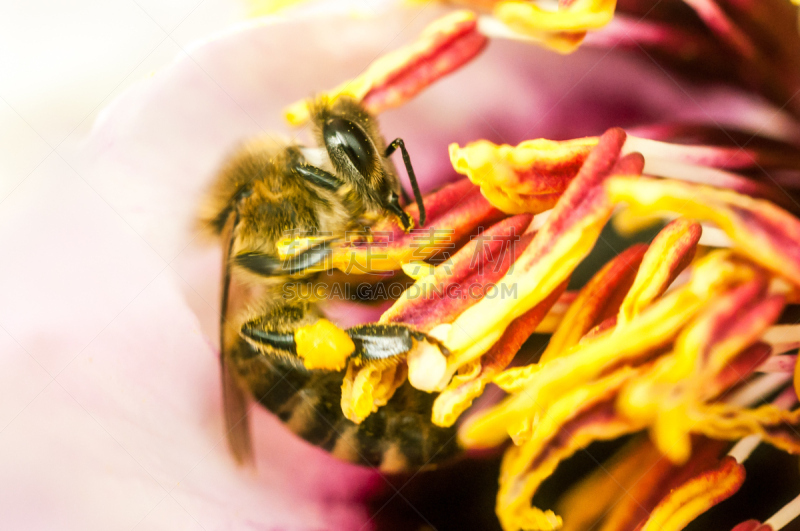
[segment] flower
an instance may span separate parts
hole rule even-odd
[[[9,416],[0,444],[6,526],[28,528],[74,525],[83,528],[154,527],[358,528],[369,518],[360,502],[384,479],[378,473],[336,461],[281,429],[279,422],[259,409],[253,410],[258,475],[237,467],[224,448],[215,346],[220,250],[196,243],[193,222],[200,194],[226,152],[245,137],[281,129],[279,108],[354,76],[389,45],[385,35],[408,39],[443,10],[387,11],[368,22],[310,16],[283,23],[263,21],[205,44],[119,98],[105,112],[80,151],[66,153],[7,199],[4,243],[13,252],[5,263],[6,388],[28,405],[16,418]],[[640,326],[643,350],[653,345],[654,331],[636,322],[656,306],[680,322],[654,319],[669,344],[681,329],[694,333],[682,343],[688,345],[744,299],[757,308],[773,308],[792,294],[774,280],[796,274],[770,259],[792,249],[760,236],[791,224],[774,206],[682,183],[629,180],[642,171],[639,155],[620,152],[631,138],[613,128],[603,137],[564,144],[583,146],[573,179],[549,179],[546,194],[561,194],[541,233],[547,238],[522,235],[528,246],[501,274],[519,276],[536,269],[557,273],[546,285],[530,280],[516,283],[526,300],[490,316],[507,325],[504,330],[474,329],[487,337],[479,348],[467,339],[448,362],[438,422],[451,423],[490,380],[508,379],[510,390],[538,374],[503,371],[525,336],[546,322],[576,323],[589,332],[588,343],[557,333],[564,346],[546,357],[564,367],[568,343],[593,363],[606,351],[597,346],[617,302],[588,293],[561,295],[572,267],[610,214],[612,201],[628,200],[634,209],[659,200],[659,207],[674,208],[675,196],[690,200],[694,215],[729,224],[729,236],[739,249],[751,250],[743,259],[725,253],[704,256],[706,277],[692,277],[688,285],[714,286],[702,294],[661,295],[669,282],[688,264],[698,226],[688,220],[669,225],[657,240],[667,249],[649,254],[640,246],[616,259],[586,290],[631,283],[635,298],[620,302],[628,327]],[[495,43],[457,74],[381,120],[384,129],[405,138],[427,191],[451,176],[446,146],[488,137],[527,141],[532,127],[542,136],[576,138],[642,119],[691,118],[684,93],[667,81],[646,76],[648,69],[628,58],[588,55],[564,60],[515,43]],[[737,356],[743,371],[767,355],[760,343],[733,353],[727,346],[710,354],[711,363],[674,398],[705,416],[698,423],[667,423],[663,436],[685,444],[687,433],[739,437],[749,433],[794,443],[771,429],[794,419],[775,409],[714,409],[716,395],[731,376],[719,371],[717,360]],[[585,375],[574,394],[552,389],[552,431],[601,400],[638,392],[648,398],[642,411],[615,410],[616,434],[636,426],[658,425],[663,382],[657,377],[680,374],[679,362],[657,371],[646,360],[626,360],[619,370]],[[501,240],[512,233],[499,230],[524,226],[531,214],[499,215],[508,204],[490,202],[501,193],[538,212],[553,201],[503,180],[490,185],[489,202],[464,179],[439,194],[472,187],[469,202],[451,212],[447,223],[468,233],[477,223],[494,220]],[[727,458],[710,467],[706,458],[695,467],[706,475],[670,468],[660,475],[692,492],[699,482],[721,476],[725,495],[739,485],[740,469]],[[638,146],[648,160],[681,160],[695,152],[673,144]],[[550,441],[523,414],[515,419],[517,440],[542,444]],[[724,90],[697,95],[698,101],[739,101],[755,117],[765,108]],[[409,299],[400,301],[386,318],[423,319],[426,315]],[[769,326],[748,312],[746,337],[722,337],[745,344]],[[368,415],[377,400],[385,400],[391,385],[356,405],[353,415]],[[507,486],[519,480],[524,458],[510,457],[504,475]],[[633,457],[665,450],[645,439],[619,462],[629,463]],[[624,273],[639,260],[653,272],[641,280]],[[685,507],[685,496],[667,498],[657,515],[671,515],[669,507]],[[435,317],[464,315],[442,298]],[[692,450],[687,466],[712,442],[690,439]],[[631,97],[616,94],[620,74],[629,76]],[[570,299],[599,301],[561,314]],[[361,397],[375,392],[375,376],[365,375]],[[452,267],[461,273],[471,262],[454,254]],[[720,215],[705,208],[710,200],[729,209]],[[494,98],[499,83],[513,108]],[[348,258],[364,251],[358,246],[337,251]],[[431,224],[449,216],[431,208]],[[556,244],[573,236],[580,248]],[[347,316],[351,322],[367,320],[364,314]],[[608,68],[592,70],[599,57]]]
[[[428,286],[472,279],[474,246],[463,246],[452,258],[421,275],[379,321],[410,323],[438,339],[446,348],[446,360],[437,348],[420,346],[408,355],[408,380],[420,390],[441,392],[434,402],[432,422],[449,427],[491,381],[510,394],[499,404],[474,415],[460,428],[460,442],[468,448],[489,448],[512,438],[501,468],[496,510],[503,530],[556,530],[565,524],[557,514],[530,506],[534,494],[561,462],[592,442],[647,431],[654,446],[674,467],[651,473],[673,489],[657,498],[650,491],[644,515],[616,511],[604,524],[610,529],[681,529],[706,510],[735,493],[744,481],[743,455],[721,458],[718,441],[755,437],[791,453],[800,453],[800,410],[786,410],[797,398],[790,388],[785,403],[752,407],[746,390],[759,384],[753,376],[771,355],[776,357],[799,344],[794,334],[782,343],[768,341],[799,284],[800,221],[777,203],[796,211],[796,199],[767,174],[768,180],[747,178],[747,169],[761,169],[770,149],[708,142],[713,131],[699,127],[688,145],[671,129],[659,140],[638,138],[614,127],[601,136],[567,141],[530,140],[513,147],[479,140],[466,146],[450,145],[452,167],[475,183],[490,204],[507,215],[519,214],[484,231],[494,238],[515,221],[527,236],[518,257],[479,283],[514,287],[514,297],[497,296],[499,288],[468,300],[438,294],[418,296]],[[613,3],[564,3],[550,14],[529,3],[508,1],[489,6],[494,19],[482,25],[473,12],[457,12],[436,23],[434,34],[460,40],[502,24],[520,39],[532,39],[563,52],[573,51],[589,30],[606,26]],[[600,270],[572,301],[538,362],[504,371],[525,338],[536,329],[561,296],[572,272],[591,250],[615,210],[627,206],[614,220],[621,230],[634,230],[660,217],[683,216],[664,227],[649,246],[633,246]],[[446,73],[465,56],[448,54],[451,47],[478,53],[480,46],[462,47],[425,34],[419,44],[379,61],[348,87],[369,106],[373,91],[396,95],[392,102],[407,100],[437,77],[416,64],[431,61]],[[708,3],[691,5],[720,42],[715,54],[732,53],[734,61],[765,60],[767,44],[754,28],[743,30],[727,16],[756,15]],[[397,387],[395,367],[386,379],[376,367],[353,361],[345,380],[342,407],[357,424],[387,401]],[[781,92],[773,72],[756,72],[749,85],[780,101],[793,93]],[[713,223],[727,237],[709,246],[731,248],[696,253],[703,229],[699,222]],[[783,143],[779,171],[792,171],[798,148]],[[367,241],[357,252],[348,246],[334,252],[334,267],[374,246]],[[377,267],[400,268],[411,261],[399,248]],[[593,516],[603,519],[619,500],[609,499]],[[756,26],[783,13],[779,6],[752,22]],[[451,228],[451,221],[436,218],[431,233]],[[530,216],[548,211],[547,219],[537,227]],[[301,103],[291,106],[288,120],[296,122]],[[452,230],[460,230],[465,216],[457,216]],[[791,71],[781,81],[793,87]],[[714,450],[704,455],[700,449],[710,444]],[[328,94],[339,97],[342,87]]]

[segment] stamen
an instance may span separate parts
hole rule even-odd
[[[645,159],[645,166],[643,172],[645,175],[649,175],[676,179],[684,181],[718,186],[722,183],[726,183],[731,180],[738,180],[743,179],[737,175],[727,171],[689,163],[675,161],[674,159],[661,158],[657,157],[650,157]]]
[[[784,344],[788,344],[800,342],[800,325],[774,325],[768,329],[762,338],[762,340],[774,346]]]
[[[763,401],[764,397],[769,396],[788,383],[792,378],[792,374],[778,373],[769,373],[755,378],[729,397],[726,402],[732,405],[744,407],[751,406]]]
[[[800,515],[800,495],[799,495],[782,508],[764,523],[764,525],[769,526],[774,531],[778,531],[791,522]]]
[[[692,8],[708,27],[721,39],[725,41],[739,53],[748,58],[754,57],[755,51],[755,47],[749,38],[725,13],[714,1],[708,0],[684,0],[685,3]]]
[[[489,38],[514,40],[529,43],[536,42],[536,39],[521,33],[514,30],[504,23],[493,16],[483,15],[478,18],[477,27],[478,31]]]
[[[729,248],[733,247],[733,242],[722,229],[712,226],[706,224],[702,224],[703,228],[702,234],[698,243],[703,246],[719,248]]]
[[[531,224],[526,232],[530,232],[537,231],[543,227],[550,216],[552,212],[552,209],[545,211],[540,213],[535,216]]]
[[[445,377],[447,365],[447,361],[438,347],[425,342],[417,342],[408,356],[408,378],[411,385],[418,389],[429,392],[442,389],[447,383]],[[431,330],[428,335],[440,340],[446,338],[450,325],[442,324]]]
[[[757,369],[760,373],[793,373],[797,359],[797,355],[782,355],[778,356],[774,355]]]
[[[741,148],[730,148],[715,146],[701,146],[677,144],[629,135],[622,150],[624,154],[638,152],[646,157],[646,163],[653,159],[664,161],[677,161],[687,164],[718,168],[733,169],[739,169],[753,167],[756,163],[756,156],[752,151]]]
[[[740,440],[728,453],[728,455],[734,458],[738,463],[743,464],[760,444],[762,440],[761,436],[755,434],[746,437]]]
[[[738,463],[743,464],[755,450],[762,441],[762,437],[758,433],[742,438],[727,454],[734,458]],[[796,397],[793,388],[790,387],[785,390],[772,402],[774,406],[783,409],[789,409],[796,401]]]
[[[409,373],[408,378],[412,386],[421,390],[431,392],[439,389],[442,385],[442,381],[446,371],[447,365],[447,361],[438,347],[424,343],[418,343],[416,347],[409,353],[407,358]]]

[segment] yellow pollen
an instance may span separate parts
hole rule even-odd
[[[295,340],[298,354],[303,360],[304,366],[309,369],[341,370],[345,367],[348,357],[355,351],[355,346],[351,338],[342,330],[326,319],[321,319],[313,324],[299,328],[295,333]]]

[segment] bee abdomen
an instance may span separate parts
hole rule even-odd
[[[256,399],[276,415],[295,433],[310,443],[321,447],[341,459],[379,468],[385,472],[398,472],[432,466],[454,457],[458,452],[454,428],[444,428],[433,425],[430,420],[433,395],[414,389],[406,381],[387,404],[358,424],[345,418],[341,408],[341,384],[345,372],[308,371],[294,366],[288,361],[255,353],[247,343],[239,342],[239,355],[233,356],[232,362]],[[242,348],[252,351],[243,356]]]

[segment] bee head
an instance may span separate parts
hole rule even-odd
[[[412,223],[411,219],[400,206],[398,193],[400,186],[394,167],[390,160],[384,156],[386,144],[378,129],[377,122],[361,105],[351,98],[339,98],[333,103],[323,98],[315,103],[313,114],[317,130],[318,143],[325,148],[334,170],[341,181],[349,185],[364,211],[383,211],[396,216],[405,230],[410,230]]]

